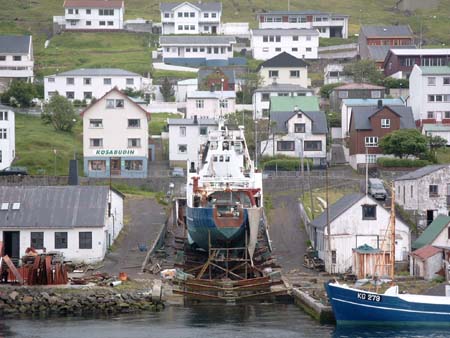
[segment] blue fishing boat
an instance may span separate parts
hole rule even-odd
[[[262,174],[256,171],[254,164],[250,158],[244,134],[244,127],[234,128],[227,127],[221,118],[217,130],[209,132],[207,141],[199,151],[198,162],[192,161],[189,164],[186,193],[186,222],[189,243],[193,246],[207,251],[211,246],[229,248],[244,246],[246,239],[246,233],[250,232],[252,227],[254,234],[259,224],[259,211],[262,205]]]

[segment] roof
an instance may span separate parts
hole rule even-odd
[[[388,108],[400,117],[400,129],[414,129],[416,128],[411,107],[407,107],[403,105],[396,106],[394,105],[384,105],[381,109],[376,105],[372,106],[357,106],[352,108],[352,114],[351,119],[354,119],[354,125],[356,130],[371,130],[372,128],[370,121],[371,117],[384,108]]]
[[[423,124],[423,131],[428,132],[450,132],[450,125],[446,124],[447,125],[441,124]]]
[[[27,35],[16,36],[14,35],[0,35],[0,54],[28,54],[30,50],[30,46],[32,37]]]
[[[392,49],[391,48],[390,53],[397,55],[404,55],[408,56],[413,55],[411,56],[430,55],[450,55],[450,49],[415,49],[407,48],[403,49],[397,47]]]
[[[312,134],[325,134],[328,132],[327,123],[326,117],[324,112],[318,111],[304,111],[300,110],[299,113],[305,114],[312,122]],[[275,122],[275,128],[274,132],[277,133],[286,134],[288,131],[287,126],[287,122],[298,113],[296,112],[288,111],[286,112],[275,112],[270,114],[270,119]]]
[[[105,215],[107,214],[109,191],[109,187],[105,186],[2,186],[0,189],[0,203],[10,203],[8,211],[0,210],[0,223],[3,228],[63,228],[86,227],[100,227],[105,225]],[[12,210],[11,203],[20,203],[19,210]]]
[[[342,214],[352,206],[362,199],[366,195],[359,193],[352,194],[346,195],[333,204],[329,206],[329,219],[330,223]],[[324,229],[327,224],[327,211],[325,210],[324,212],[313,220],[312,219],[311,225],[317,228]]]
[[[287,67],[291,68],[294,67],[306,67],[309,65],[305,61],[290,54],[286,52],[283,52],[275,56],[260,64],[257,69],[259,71],[261,68],[266,67],[273,67],[282,68]]]
[[[364,35],[369,38],[378,37],[413,37],[413,33],[409,25],[385,26],[369,26],[363,25],[365,26],[361,26],[361,30]]]
[[[370,106],[377,105],[377,104],[380,99],[344,99],[343,98],[342,103],[349,107],[360,106]],[[383,98],[382,100],[381,98],[383,106],[384,105],[405,105],[404,99],[400,98]]]
[[[211,99],[209,98],[217,99],[221,99],[236,98],[236,93],[233,91],[212,91],[214,92],[208,91],[193,91],[195,92],[188,93],[187,96],[188,99]]]
[[[195,125],[194,123],[194,119],[192,118],[185,119],[182,118],[178,119],[168,119],[168,124],[169,126],[176,125],[180,125],[184,126],[189,125]],[[205,118],[198,118],[197,121],[198,121],[197,125],[216,125],[218,124],[217,120],[213,119]]]
[[[429,165],[408,173],[400,177],[395,179],[395,181],[410,180],[414,180],[430,174],[434,172],[444,168],[449,167],[449,164],[441,164],[439,165]]]
[[[421,70],[423,75],[450,75],[450,66],[418,66]]]
[[[205,68],[200,68],[198,72],[198,78],[200,82],[211,74],[217,72],[222,72],[227,78],[229,83],[235,83],[236,80],[235,71],[234,69],[220,68],[211,69]]]
[[[65,0],[63,7],[68,8],[121,8],[124,6],[124,2],[121,0]]]
[[[171,11],[180,5],[187,3],[193,6],[198,8],[202,11],[212,11],[217,12],[222,11],[222,3],[220,2],[204,2],[200,1],[195,3],[193,2],[189,2],[167,3],[161,3],[160,5],[160,9],[162,12],[167,11]]]
[[[169,36],[160,36],[160,44],[163,45],[188,45],[186,46],[193,45],[206,45],[204,44],[213,45],[227,45],[231,44],[236,43],[236,39],[232,36],[218,35],[180,35],[176,36],[173,35]]]
[[[13,111],[12,107],[1,104],[0,105],[0,110],[3,111]]]
[[[269,28],[265,29],[255,29],[251,30],[251,35],[259,36],[266,35],[275,34],[283,36],[308,36],[306,35],[314,36],[318,36],[319,32],[315,29],[293,29],[295,28],[288,29],[284,29]]]
[[[284,112],[288,111],[293,112],[296,105],[299,109],[303,111],[320,111],[318,98],[315,96],[274,96],[270,98],[270,112]]]
[[[198,85],[198,79],[196,78],[191,79],[181,80],[177,82],[177,85]]]
[[[113,68],[81,68],[77,69],[68,71],[55,74],[57,76],[94,76],[92,77],[99,76],[127,76],[140,77],[140,75],[136,73],[121,69]]]
[[[428,227],[424,231],[417,240],[412,243],[412,248],[417,249],[421,248],[432,243],[436,238],[447,226],[450,222],[450,216],[438,215]]]
[[[344,17],[348,17],[350,15],[339,14],[327,12],[316,10],[305,10],[301,11],[274,11],[260,12],[256,14],[259,15],[327,15]]]
[[[299,85],[291,84],[283,84],[273,83],[273,84],[262,87],[259,88],[254,91],[257,92],[313,92],[314,90],[303,87]]]
[[[348,83],[350,84],[345,84],[334,88],[334,90],[359,90],[363,89],[372,90],[381,90],[385,89],[385,87],[371,84],[365,83]]]
[[[380,61],[384,61],[392,46],[386,45],[377,46],[375,45],[368,45],[367,48],[368,48],[369,58],[373,60]],[[403,46],[395,46],[396,49],[414,49],[417,47],[409,45],[405,45]]]
[[[427,260],[426,259],[435,255],[442,252],[442,249],[435,247],[431,245],[426,245],[428,246],[425,246],[412,252],[411,255],[415,256],[423,260]]]

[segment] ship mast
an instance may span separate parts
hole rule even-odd
[[[395,264],[395,194],[394,183],[392,180],[391,187],[391,203],[390,224],[390,235],[391,239],[390,252],[391,262],[390,271],[391,283],[394,284]]]

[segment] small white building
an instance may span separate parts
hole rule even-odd
[[[446,164],[440,165],[431,165],[421,168],[395,179],[396,202],[405,210],[414,212],[415,218],[419,227],[424,228],[432,222],[439,214],[444,215],[448,215],[450,210],[450,165]]]
[[[24,254],[27,248],[32,247],[42,252],[45,247],[47,252],[55,251],[63,253],[65,259],[77,263],[94,263],[102,260],[107,251],[119,234],[123,226],[123,202],[124,196],[116,190],[111,190],[106,186],[4,186],[0,187],[0,239],[3,243],[4,253],[11,257],[13,261],[19,261]]]
[[[162,49],[162,57],[164,62],[174,59],[184,58],[212,60],[226,60],[233,57],[233,46],[236,42],[235,37],[229,36],[219,36],[215,35],[211,36],[205,35],[200,36],[160,36],[160,45]]]
[[[260,64],[257,69],[261,79],[261,86],[266,86],[275,82],[281,84],[287,84],[298,85],[307,88],[311,84],[308,75],[308,64],[302,59],[295,57],[287,52],[283,52]]]
[[[439,276],[438,273],[443,267],[443,249],[430,245],[425,246],[410,253],[410,276],[422,277],[426,280],[431,280]]]
[[[375,249],[381,249],[382,242],[386,235],[386,231],[389,225],[390,212],[385,209],[372,197],[364,194],[357,193],[346,195],[330,206],[328,211],[329,219],[330,239],[328,233],[327,210],[315,218],[309,225],[310,240],[319,257],[324,260],[326,271],[330,273],[344,273],[351,269],[355,272],[353,265],[353,250],[362,246],[367,245]],[[396,241],[395,252],[395,261],[407,261],[410,250],[410,231],[408,226],[397,217],[395,223],[395,237]]]
[[[324,69],[324,83],[325,85],[329,84],[340,83],[349,83],[353,82],[353,80],[351,76],[349,76],[344,73],[344,65],[340,64],[327,64],[327,65]]]
[[[187,161],[198,163],[199,161],[199,153],[201,145],[205,144],[210,131],[218,129],[218,125],[217,120],[206,118],[198,118],[195,115],[193,118],[181,119],[168,119],[169,139],[169,159],[171,167],[187,167]]]
[[[63,5],[64,9],[64,16],[53,16],[53,23],[58,25],[64,30],[85,30],[87,31],[92,30],[99,31],[103,30],[107,31],[116,30],[122,30],[124,26],[124,14],[125,10],[124,1],[120,0],[65,0]]]
[[[187,96],[194,92],[198,90],[198,79],[185,79],[187,80],[182,80],[178,81],[176,86],[175,89],[175,96],[176,102],[186,102],[187,98]]]
[[[251,32],[251,47],[253,57],[258,60],[267,60],[283,52],[286,52],[298,58],[305,59],[318,59],[319,35],[317,29],[253,29]]]
[[[121,90],[128,88],[138,91],[143,91],[145,94],[150,92],[152,83],[151,79],[143,77],[138,74],[121,69],[109,68],[81,68],[44,77],[44,89],[45,101],[57,92],[61,95],[71,100],[85,100],[89,102],[94,98],[100,98],[113,88],[117,88]]]
[[[303,87],[299,85],[291,84],[283,84],[273,83],[273,84],[258,88],[254,92],[252,100],[254,109],[254,119],[268,118],[269,114],[270,106],[270,98],[276,96],[313,96],[313,89],[308,89]]]
[[[216,119],[221,116],[225,116],[236,111],[236,95],[234,91],[196,91],[187,95],[186,104],[186,118],[192,118],[196,115],[200,118],[207,118]]]
[[[413,109],[414,119],[421,124],[450,124],[450,66],[422,66],[414,65],[409,79],[410,97],[407,104]]]
[[[83,118],[83,139],[84,173],[89,177],[112,177],[143,178],[147,177],[149,148],[148,141],[149,136],[148,127],[150,116],[144,109],[116,88],[112,88],[109,92],[86,108],[81,114]]]
[[[10,82],[15,79],[20,79],[29,82],[33,82],[34,74],[33,72],[34,68],[34,61],[32,36],[22,35],[24,36],[4,35],[0,35],[0,93],[6,90]]]
[[[220,25],[222,10],[222,2],[204,2],[200,1],[195,3],[186,2],[172,3],[160,3],[162,30],[162,35],[177,34],[216,34],[220,33]]]
[[[10,167],[15,157],[15,114],[11,108],[0,104],[0,170]]]
[[[348,24],[349,16],[340,14],[311,10],[307,10],[305,11],[270,11],[257,13],[257,18],[260,29],[272,28],[281,29],[317,29],[322,38],[338,37],[348,39]]]

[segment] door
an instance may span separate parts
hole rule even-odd
[[[447,208],[449,208],[450,204],[450,184],[447,184],[447,194],[446,198],[447,202]]]
[[[184,57],[184,48],[182,47],[178,47],[178,56],[180,57]]]
[[[217,34],[217,26],[211,26],[211,30],[212,34]]]
[[[4,249],[4,254],[9,256],[14,264],[17,266],[19,262],[20,256],[20,232],[18,231],[4,231],[3,233]]]
[[[110,161],[110,165],[111,175],[121,175],[121,162],[120,158],[111,158]]]
[[[436,112],[436,122],[442,122],[442,112]]]
[[[148,160],[149,162],[153,160],[152,155],[152,148],[149,148],[148,151]]]
[[[434,218],[434,210],[427,210],[427,226],[431,223],[433,222]]]

